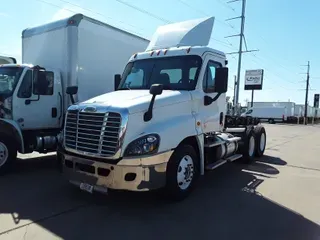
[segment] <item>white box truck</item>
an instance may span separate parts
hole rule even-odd
[[[280,106],[276,107],[255,107],[249,108],[246,112],[242,114],[243,117],[247,116],[251,116],[252,117],[257,118],[262,121],[266,122],[266,121],[272,124],[276,123],[277,122],[283,122],[287,121],[287,108],[284,106]]]
[[[74,101],[83,101],[97,95],[113,91],[114,87],[113,75],[122,70],[125,64],[133,53],[143,50],[149,44],[148,40],[103,23],[80,14],[77,14],[69,18],[37,27],[27,29],[22,32],[22,60],[24,64],[5,64],[0,66],[0,79],[3,83],[0,94],[0,172],[5,172],[11,167],[18,153],[30,153],[34,151],[45,153],[56,150],[59,133],[63,127],[65,113],[71,102],[68,92],[73,94]],[[121,102],[121,98],[114,99]]]
[[[293,102],[287,101],[289,102],[253,102],[253,107],[284,107],[286,108],[286,112],[287,122],[292,122],[296,123],[297,122],[297,118],[295,115],[295,105],[297,105]],[[247,106],[250,107],[251,107],[251,102],[248,102]]]
[[[159,27],[146,50],[133,55],[128,62],[122,75],[115,75],[117,90],[70,106],[67,112],[62,145],[58,150],[62,160],[63,173],[68,180],[83,190],[90,192],[95,191],[106,192],[110,189],[119,189],[133,191],[146,191],[162,188],[174,199],[183,199],[190,193],[200,175],[204,175],[206,170],[212,170],[224,164],[239,160],[248,163],[263,155],[266,144],[266,133],[264,127],[251,118],[226,116],[226,94],[228,87],[228,72],[226,56],[223,52],[208,47],[215,18],[211,17],[172,24]]]

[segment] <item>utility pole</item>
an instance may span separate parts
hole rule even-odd
[[[309,80],[310,76],[309,78],[310,67],[310,63],[308,60],[307,69],[307,73],[306,88],[305,103],[304,115],[305,121],[305,125],[307,125],[307,121],[308,105],[308,101],[309,85]]]
[[[239,36],[240,38],[239,47],[239,51],[237,52],[227,53],[230,54],[238,54],[238,60],[237,79],[237,85],[235,97],[235,106],[238,106],[239,100],[240,79],[241,68],[242,58],[242,53],[244,53],[257,51],[259,50],[248,50],[244,34],[245,17],[246,1],[247,0],[232,0],[226,3],[231,3],[235,2],[242,1],[242,12],[241,16],[236,17],[225,20],[227,21],[241,18],[241,27],[240,34],[239,34],[228,36],[226,38]],[[243,44],[243,40],[244,42],[246,47],[246,51],[244,51],[242,50]]]
[[[236,109],[236,96],[237,82],[237,77],[235,74],[234,79],[234,87],[233,91],[234,89],[233,104],[233,113],[231,114],[235,115]]]

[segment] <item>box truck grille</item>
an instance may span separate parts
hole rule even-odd
[[[69,110],[66,117],[65,134],[65,147],[75,150],[80,152],[78,153],[84,152],[104,157],[109,157],[115,155],[118,147],[120,124],[121,126],[121,115],[117,113],[95,113],[81,112],[77,110]]]

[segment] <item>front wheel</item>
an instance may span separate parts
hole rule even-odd
[[[168,195],[175,200],[182,200],[188,196],[192,190],[196,180],[199,175],[199,159],[194,149],[191,145],[180,145],[175,151],[172,155],[168,163],[167,168],[167,172],[166,185],[165,190]]]
[[[0,135],[0,175],[7,173],[11,168],[16,159],[17,155],[16,143],[9,137],[6,135],[2,135],[4,134]]]

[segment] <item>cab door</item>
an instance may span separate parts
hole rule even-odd
[[[197,99],[198,97],[198,116],[201,122],[202,132],[206,132],[221,131],[223,127],[223,123],[225,115],[226,109],[226,93],[218,93],[215,88],[216,84],[215,78],[216,74],[216,69],[223,67],[222,63],[224,59],[219,58],[209,53],[204,56],[203,67],[204,66],[206,67],[202,69],[202,74],[198,75],[200,77],[198,81],[200,88],[198,88]],[[206,101],[206,96],[210,98],[207,99],[215,100],[210,103]]]
[[[36,72],[31,69],[26,70],[22,80],[17,88],[15,92],[13,103],[13,119],[20,125],[21,129],[25,130],[48,129],[53,129],[60,128],[62,120],[62,107],[63,105],[61,81],[59,73],[54,71],[42,71]]]

